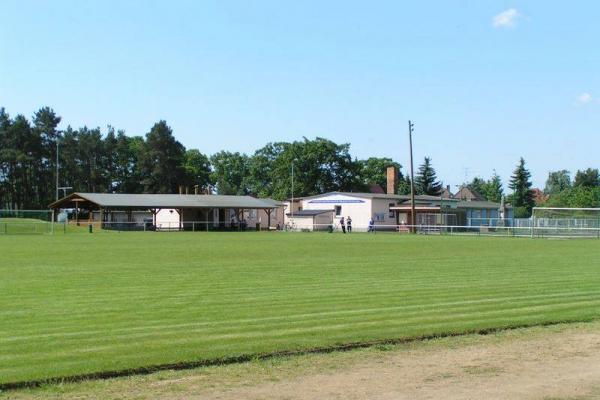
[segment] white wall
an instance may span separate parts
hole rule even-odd
[[[163,229],[180,229],[180,219],[179,212],[174,209],[160,209],[156,214],[155,224],[158,230]]]
[[[341,217],[347,218],[349,215],[352,219],[353,227],[359,229],[367,227],[372,214],[371,204],[372,200],[367,198],[357,197],[345,194],[326,194],[321,196],[304,199],[301,201],[303,210],[335,210],[335,206],[341,206],[341,215],[332,217],[335,223],[339,223]]]
[[[326,194],[322,195],[300,200],[302,210],[335,210],[335,206],[341,206],[341,215],[332,217],[337,225],[342,216],[346,219],[349,215],[352,219],[353,229],[359,231],[367,229],[370,218],[373,218],[376,226],[395,225],[396,221],[394,215],[390,216],[389,208],[392,203],[395,205],[399,204],[397,200],[380,198],[366,198],[350,195],[352,194]],[[290,218],[287,214],[285,217],[286,224]],[[286,208],[286,214],[289,208],[289,201]],[[298,218],[295,223],[298,227]],[[394,228],[390,226],[390,230]]]
[[[295,217],[294,220],[296,225],[296,229],[299,230],[308,230],[312,231],[314,228],[314,217],[312,216],[304,216],[302,217]]]

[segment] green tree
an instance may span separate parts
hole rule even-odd
[[[143,186],[141,182],[141,174],[140,159],[145,147],[144,137],[139,136],[127,137],[124,132],[120,131],[117,136],[116,151],[116,174],[114,190],[121,193],[139,193],[143,192]]]
[[[502,182],[500,176],[494,171],[492,176],[489,180],[485,182],[483,189],[483,193],[482,193],[487,200],[490,201],[500,203],[504,193]]]
[[[333,191],[345,191],[364,190],[359,174],[360,168],[359,163],[351,158],[349,151],[349,144],[337,144],[327,139],[319,138],[312,140],[306,138],[302,141],[270,143],[260,149],[251,157],[249,170],[250,174],[247,184],[251,193],[278,199],[283,199],[291,197],[291,168],[293,163],[295,172],[294,189],[294,196],[304,196]]]
[[[190,149],[186,151],[184,159],[185,181],[186,186],[192,187],[197,186],[201,189],[207,189],[210,184],[211,167],[209,158],[196,149]]]
[[[113,192],[118,184],[117,177],[117,170],[118,166],[117,161],[118,156],[117,149],[118,140],[113,127],[109,125],[107,134],[104,139],[102,145],[102,167],[105,178],[106,184],[105,190],[108,192]]]
[[[33,133],[31,126],[26,117],[19,115],[8,122],[4,121],[5,129],[2,146],[0,150],[0,157],[4,166],[4,173],[5,187],[7,191],[5,203],[11,208],[21,209],[28,208],[35,208],[39,201],[39,155],[40,147],[39,136]]]
[[[533,194],[531,190],[532,183],[531,182],[531,174],[525,167],[525,161],[522,157],[512,176],[508,187],[513,190],[512,200],[512,204],[515,210],[515,217],[520,218],[526,218],[531,215],[531,211],[535,203]]]
[[[571,187],[572,185],[571,183],[570,172],[566,170],[561,170],[557,171],[550,172],[545,184],[544,193],[548,195],[553,195],[561,192]]]
[[[407,173],[407,175],[402,178],[404,179],[399,179],[397,194],[402,195],[409,195],[411,191],[411,183],[410,178]]]
[[[150,131],[146,136],[146,141],[140,154],[139,164],[143,187],[145,193],[177,193],[179,185],[183,185],[185,174],[184,167],[185,149],[183,145],[174,138],[171,128],[167,125],[166,121],[161,120],[152,127]]]
[[[582,171],[578,170],[575,177],[573,186],[578,187],[589,187],[591,188],[600,186],[600,179],[599,170],[594,168],[588,168]]]
[[[11,208],[11,203],[12,189],[8,178],[10,171],[9,155],[10,153],[8,145],[9,141],[9,133],[12,122],[8,113],[6,112],[4,107],[0,107],[0,208]]]
[[[466,186],[470,189],[480,194],[485,197],[485,194],[487,182],[482,178],[480,177],[476,177]]]
[[[436,196],[439,196],[442,192],[442,188],[443,186],[441,182],[437,181],[436,173],[435,170],[431,164],[431,160],[429,157],[425,157],[424,162],[420,167],[416,177],[415,178],[415,190],[417,194]]]
[[[285,152],[290,144],[283,142],[277,142],[275,143],[269,143],[255,152],[249,160],[249,174],[248,183],[250,193],[259,197],[274,197],[285,198],[285,195],[279,195],[283,185],[278,181],[283,179],[287,183],[287,176],[286,167],[291,167],[291,164],[286,164],[287,159],[293,157],[287,157]]]
[[[376,184],[387,191],[387,168],[391,166],[395,167],[398,172],[398,178],[396,186],[393,190],[394,194],[398,192],[400,182],[404,180],[404,178],[401,172],[401,167],[400,163],[394,161],[390,158],[385,158],[371,157],[367,159],[358,161],[360,181],[367,189],[370,184]]]
[[[546,201],[545,206],[552,207],[585,208],[595,208],[600,207],[600,187],[573,186],[550,196],[548,200]]]
[[[248,182],[249,166],[249,159],[247,155],[236,152],[221,151],[213,155],[210,159],[213,169],[211,175],[211,181],[215,183],[216,187],[217,193],[221,195],[245,195],[249,194]]]
[[[32,120],[32,135],[36,137],[37,146],[32,155],[34,158],[34,172],[36,175],[36,182],[31,182],[35,187],[36,204],[46,205],[55,199],[56,159],[57,140],[61,137],[58,128],[61,118],[49,107],[43,107],[34,113]]]

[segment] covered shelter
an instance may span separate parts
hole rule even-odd
[[[135,224],[134,213],[139,212],[145,212],[152,220],[152,225],[157,226],[157,214],[162,210],[176,210],[179,216],[178,230],[183,229],[197,230],[213,228],[224,228],[228,222],[228,217],[232,211],[239,221],[244,221],[244,212],[248,210],[263,211],[267,217],[267,227],[271,227],[271,214],[284,205],[272,199],[260,199],[249,196],[182,194],[126,194],[104,193],[83,193],[75,192],[50,204],[49,208],[55,211],[55,215],[58,215],[57,211],[61,209],[73,209],[75,222],[80,223],[80,213],[83,209],[87,215],[87,223],[99,222],[103,228],[114,220],[113,213],[124,213],[126,217],[124,223]]]

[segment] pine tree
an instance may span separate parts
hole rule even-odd
[[[522,157],[512,176],[508,187],[513,190],[512,203],[516,217],[521,218],[526,218],[530,216],[533,206],[535,205],[534,198],[531,188],[532,184],[530,180],[531,176],[530,172],[525,168],[525,161]]]
[[[436,173],[434,169],[431,164],[431,160],[429,157],[425,157],[424,162],[420,167],[414,182],[415,186],[415,190],[417,194],[425,195],[438,196],[442,193],[442,183],[437,180]]]
[[[498,203],[502,200],[503,192],[502,182],[500,177],[495,170],[490,180],[487,181],[484,186],[484,195],[488,201],[496,202]]]

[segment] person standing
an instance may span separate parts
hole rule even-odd
[[[350,216],[348,216],[346,220],[347,228],[348,233],[351,233],[352,229],[352,220]]]
[[[370,218],[368,225],[368,232],[374,232],[374,223],[373,218]]]
[[[346,231],[346,227],[344,217],[341,217],[340,221],[340,225],[342,229],[342,231],[345,235]]]

